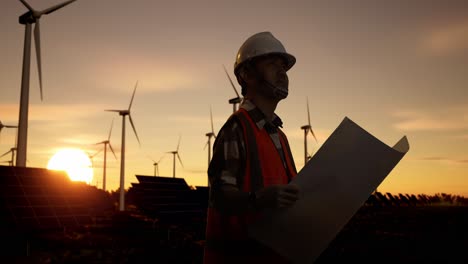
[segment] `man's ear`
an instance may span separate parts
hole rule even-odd
[[[252,66],[251,64],[248,64],[244,66],[239,73],[240,76],[244,82],[248,84],[255,80],[255,75],[254,77]]]

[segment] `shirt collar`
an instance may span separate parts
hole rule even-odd
[[[252,119],[259,129],[263,129],[267,123],[268,124],[271,125],[276,128],[281,127],[283,123],[279,116],[274,113],[273,114],[273,118],[271,122],[267,121],[265,114],[257,107],[255,105],[253,102],[247,99],[244,99],[241,104],[240,107],[246,110]]]

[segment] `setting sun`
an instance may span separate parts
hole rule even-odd
[[[91,161],[84,151],[77,149],[63,149],[55,153],[49,161],[47,167],[48,169],[53,170],[62,170],[66,171],[72,181],[81,181],[90,184],[93,178],[93,170],[91,166]]]

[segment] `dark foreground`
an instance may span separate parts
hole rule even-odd
[[[203,221],[196,223],[182,225],[178,224],[169,225],[143,217],[135,212],[111,214],[94,220],[93,225],[85,228],[28,234],[4,236],[2,251],[3,258],[2,263],[201,263],[203,256],[203,235],[204,225]],[[364,263],[435,263],[468,263],[468,206],[432,205],[428,206],[363,206],[348,223],[315,263],[347,263],[351,262]]]

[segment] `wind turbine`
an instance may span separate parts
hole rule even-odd
[[[10,153],[11,153],[11,161],[8,161],[11,167],[12,165],[13,167],[13,163],[15,156],[15,152],[17,149],[16,147],[12,147],[10,150],[0,156],[0,158],[4,157],[5,156]]]
[[[96,145],[101,144],[105,145],[104,146],[104,150],[103,177],[103,184],[102,188],[105,192],[106,190],[106,171],[107,149],[107,145],[108,145],[114,156],[117,161],[117,158],[113,149],[110,142],[110,138],[112,130],[114,120],[112,120],[112,121],[109,133],[107,140],[106,140],[96,143]],[[95,156],[97,154],[96,152]]]
[[[129,118],[129,119],[137,140],[141,148],[141,144],[136,131],[130,112],[135,93],[138,83],[138,81],[137,81],[134,89],[130,103],[128,109],[122,110],[104,110],[107,111],[120,113],[118,114],[122,116],[122,134],[121,153],[121,157],[120,180],[120,197],[119,208],[120,212],[125,210],[124,204],[125,188],[125,122],[125,118],[128,114]]]
[[[26,167],[26,162],[28,119],[30,75],[31,43],[32,24],[35,23],[34,36],[38,69],[41,101],[43,100],[42,83],[41,53],[40,44],[40,24],[39,22],[42,15],[47,15],[77,0],[70,0],[43,10],[41,12],[34,9],[24,0],[20,0],[29,11],[19,17],[19,23],[25,25],[25,33],[23,57],[20,104],[19,122],[18,135],[18,146],[17,144],[18,151],[16,159],[16,166]]]
[[[176,164],[176,163],[175,159],[176,155],[179,161],[182,166],[183,167],[184,167],[178,152],[180,144],[181,136],[179,136],[179,139],[177,147],[175,151],[170,151],[165,153],[169,153],[173,154],[173,178],[175,178]]]
[[[161,160],[163,159],[164,155],[163,156],[162,155],[158,161],[156,161],[150,157],[149,158],[153,161],[154,171],[154,176],[159,176],[159,173],[158,166]]]
[[[18,126],[6,125],[4,125],[0,120],[0,133],[1,135],[1,130],[4,128],[18,128]],[[15,143],[16,145],[16,142]]]
[[[235,87],[233,82],[230,76],[227,71],[225,66],[223,65],[224,70],[237,96],[238,97],[231,98],[229,101],[229,103],[233,105],[233,113],[237,111],[237,104],[239,104],[242,100],[242,99],[239,94],[236,88]]]
[[[308,99],[307,97],[307,108],[308,120],[308,124],[300,127],[304,130],[304,165],[307,163],[310,157],[309,153],[308,155],[307,144],[307,136],[309,132],[312,134],[316,141],[318,144],[318,142],[314,133],[311,126],[310,121],[310,115]]]
[[[95,156],[99,154],[102,150],[98,150],[98,151],[93,154],[92,154],[87,151],[86,152],[91,162],[92,169],[93,167],[94,169],[94,162],[93,160]]]
[[[211,139],[213,136],[216,140],[216,136],[214,132],[213,121],[212,114],[212,110],[210,105],[210,112],[211,128],[211,132],[205,134],[208,138],[207,143],[206,143],[204,148],[206,148],[208,145],[208,166],[209,166],[211,159]],[[209,180],[208,183],[209,185]]]

